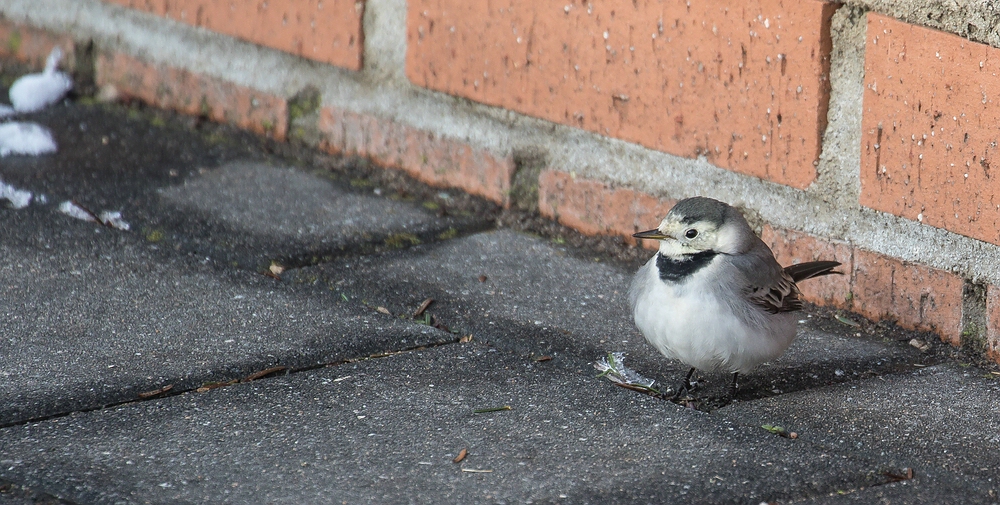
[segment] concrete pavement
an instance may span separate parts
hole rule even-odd
[[[620,388],[597,376],[592,364],[609,352],[626,352],[629,367],[671,385],[684,369],[661,358],[633,328],[623,300],[635,263],[574,245],[580,237],[496,226],[499,209],[456,192],[428,188],[394,175],[158,111],[69,102],[30,117],[52,129],[61,150],[52,156],[0,158],[2,180],[36,195],[31,206],[0,210],[2,349],[0,356],[0,503],[746,503],[777,502],[997,503],[1000,385],[996,371],[962,362],[925,336],[822,310],[802,312],[799,338],[787,355],[745,377],[737,400],[725,405],[726,375],[702,376],[695,404],[681,405]],[[75,219],[56,210],[65,199],[94,211],[121,210],[129,231]],[[435,300],[418,318],[412,315],[427,298]],[[907,343],[913,338],[929,343],[925,351]]]

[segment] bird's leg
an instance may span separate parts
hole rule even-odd
[[[685,379],[682,383],[678,388],[676,393],[674,394],[673,399],[677,399],[689,392],[692,388],[691,379],[697,368],[692,367],[686,375]]]
[[[737,380],[739,372],[734,372],[729,394],[730,400],[734,399],[738,391],[738,385]]]
[[[692,377],[696,370],[696,368],[692,367],[687,374],[685,378],[683,383],[685,390],[689,390],[693,387],[692,386],[690,381]]]

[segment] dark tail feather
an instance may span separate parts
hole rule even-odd
[[[807,262],[788,266],[784,268],[785,272],[790,275],[796,283],[803,280],[815,277],[832,274],[842,274],[842,272],[832,270],[842,264],[835,261],[815,261],[813,262]]]

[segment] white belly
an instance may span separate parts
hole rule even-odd
[[[711,291],[686,289],[684,284],[666,283],[659,279],[654,261],[639,270],[635,284],[640,288],[634,295],[634,319],[637,326],[649,342],[668,358],[677,359],[688,365],[704,371],[720,370],[747,373],[757,365],[780,356],[794,340],[796,328],[794,314],[770,314],[752,307],[741,314],[735,313],[731,305],[721,301]],[[711,274],[708,267],[694,275]]]

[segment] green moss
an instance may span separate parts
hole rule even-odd
[[[76,99],[76,103],[80,105],[87,106],[93,106],[98,105],[101,103],[97,98],[90,96],[82,96]]]
[[[212,109],[205,96],[202,96],[200,103],[200,113],[202,116],[211,117]]]
[[[220,133],[213,132],[203,137],[206,143],[210,145],[218,145],[223,143],[227,141],[227,137]]]
[[[443,240],[449,240],[455,238],[458,234],[458,230],[454,228],[450,228],[443,232],[438,235],[438,239]]]
[[[6,44],[8,51],[12,53],[16,53],[20,50],[22,43],[22,35],[18,30],[14,30],[9,36]]]
[[[156,243],[160,242],[165,239],[166,236],[164,231],[159,229],[155,229],[146,232],[145,236],[146,240],[150,242]]]
[[[296,120],[314,113],[318,110],[321,104],[321,98],[319,90],[310,86],[302,90],[289,100],[288,105],[288,111],[290,123],[294,123]]]
[[[385,239],[385,245],[394,249],[399,249],[407,246],[408,245],[417,245],[421,243],[420,239],[415,235],[411,233],[400,233],[391,235]]]
[[[162,128],[166,126],[166,123],[164,119],[158,116],[152,116],[149,122],[151,126],[158,128]]]

